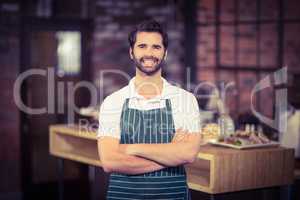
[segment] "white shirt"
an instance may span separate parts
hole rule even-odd
[[[135,78],[132,78],[127,86],[126,86],[106,97],[100,107],[98,137],[105,136],[109,136],[117,138],[120,138],[120,121],[122,109],[125,102],[125,100],[129,98],[129,108],[132,108],[142,110],[148,110],[160,108],[164,108],[166,105],[166,99],[170,99],[172,108],[172,114],[174,122],[175,130],[181,128],[190,132],[200,132],[201,127],[199,109],[197,101],[193,94],[181,88],[172,85],[162,78],[163,82],[162,94],[150,99],[146,99],[142,96],[137,93],[135,89],[134,82]]]

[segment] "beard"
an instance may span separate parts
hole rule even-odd
[[[133,59],[134,63],[139,70],[148,76],[155,74],[155,73],[161,69],[164,63],[163,60],[158,59],[157,57],[151,56],[145,56],[139,59],[135,57],[135,56],[132,51]],[[149,60],[150,59],[154,63],[152,67],[145,67],[143,63],[144,63],[145,59]]]

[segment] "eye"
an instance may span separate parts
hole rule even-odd
[[[140,44],[136,46],[138,46],[138,48],[145,48],[147,46],[144,44]]]
[[[153,48],[158,50],[162,48],[160,45],[153,45]]]

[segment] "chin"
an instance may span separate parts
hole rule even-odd
[[[150,72],[155,70],[155,67],[151,66],[152,67],[144,66],[143,67],[143,71],[145,71]]]
[[[140,71],[145,74],[147,75],[151,75],[156,74],[159,70],[161,68],[157,69],[157,66],[146,66],[142,65],[144,66],[140,66],[140,69],[138,66],[139,71]]]
[[[154,67],[152,66],[143,66],[144,69],[154,69]]]

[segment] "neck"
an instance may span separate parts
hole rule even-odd
[[[161,70],[160,70],[156,73],[150,76],[147,75],[137,69],[135,79],[135,87],[137,91],[137,93],[145,97],[146,98],[151,98],[161,94],[162,92],[163,85],[163,81],[161,75]]]

